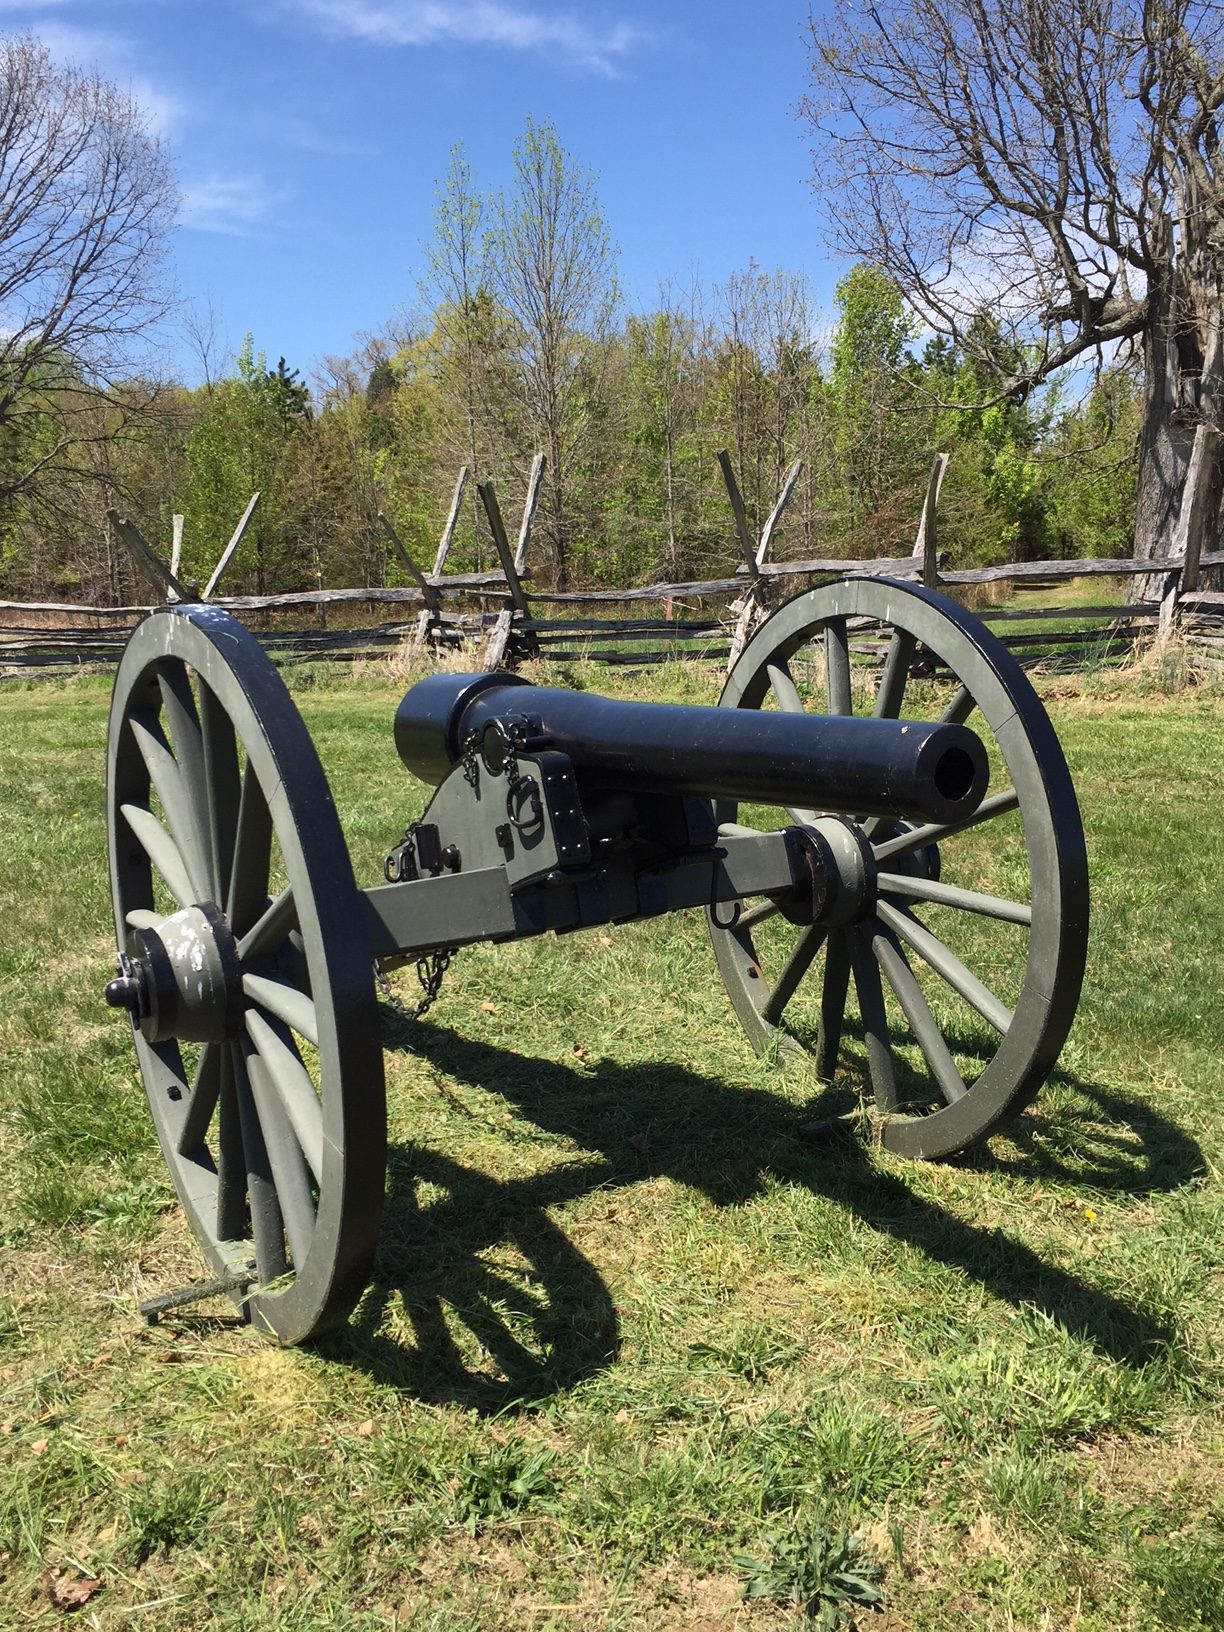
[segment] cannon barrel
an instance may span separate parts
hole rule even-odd
[[[585,787],[696,795],[747,802],[943,822],[962,820],[979,805],[988,781],[988,762],[979,737],[961,725],[622,701],[587,693],[533,686],[513,675],[432,675],[414,685],[402,699],[395,717],[395,742],[402,761],[419,778],[436,786],[491,725],[527,722],[528,743],[567,753]]]

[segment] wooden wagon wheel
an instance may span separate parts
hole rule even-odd
[[[185,606],[158,610],[135,630],[119,665],[110,714],[108,754],[108,839],[119,967],[106,999],[131,1014],[137,1057],[161,1146],[183,1206],[209,1263],[259,1327],[286,1342],[302,1342],[344,1321],[366,1284],[382,1212],[386,1136],[383,1069],[370,959],[346,846],[323,770],[305,727],[279,676],[253,635],[216,608]]]
[[[757,1050],[807,1048],[822,1079],[834,1078],[849,995],[853,989],[885,1146],[910,1157],[943,1157],[983,1138],[1031,1101],[1057,1058],[1075,1013],[1086,956],[1088,905],[1085,845],[1073,788],[1056,735],[1027,677],[994,636],[945,597],[887,579],[851,579],[797,596],[774,613],[753,638],[725,684],[721,706],[956,721],[978,731],[992,760],[991,789],[971,821],[949,826],[849,819],[864,858],[864,885],[843,923],[795,925],[773,899],[712,910],[710,928],[717,959],[738,1015]],[[744,813],[724,801],[717,809],[719,822],[784,820],[779,813]],[[819,812],[793,808],[789,820],[810,823]]]

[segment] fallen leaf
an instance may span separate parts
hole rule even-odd
[[[480,1012],[487,1014],[496,1014],[498,1011],[496,1005],[486,1001],[479,1005]]]
[[[572,1050],[573,1056],[579,1059],[585,1059],[589,1053],[589,1049],[581,1045],[575,1045]]]
[[[104,1544],[111,1541],[116,1537],[118,1529],[117,1524],[112,1523],[99,1531],[95,1539],[95,1543]]]
[[[596,937],[597,944],[604,946],[612,946],[614,943],[612,936],[603,935]]]
[[[620,1408],[615,1415],[613,1420],[619,1424],[626,1424],[631,1421],[631,1413],[625,1408]]]
[[[359,1437],[369,1438],[375,1433],[375,1426],[372,1419],[367,1419],[357,1426],[356,1432]]]
[[[64,1612],[76,1609],[89,1602],[104,1586],[104,1580],[99,1577],[86,1576],[57,1567],[44,1570],[41,1580],[49,1600],[54,1607]]]
[[[113,1357],[111,1353],[107,1352],[103,1352],[95,1356],[91,1362],[92,1368],[97,1368],[110,1363]]]
[[[30,1449],[34,1456],[42,1456],[45,1452],[49,1444],[49,1440],[45,1437],[32,1442]]]
[[[17,1425],[16,1419],[10,1419],[0,1424],[0,1435],[9,1435],[14,1431]]]
[[[120,1484],[126,1485],[143,1484],[148,1482],[149,1475],[142,1470],[134,1469],[122,1471],[117,1477]]]

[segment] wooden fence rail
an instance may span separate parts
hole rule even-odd
[[[151,602],[109,608],[65,602],[0,602],[0,673],[58,673],[117,661],[133,623],[167,600],[204,600],[239,616],[260,615],[260,638],[278,661],[346,660],[399,648],[472,649],[472,664],[492,669],[539,655],[564,662],[585,659],[640,666],[683,656],[733,662],[759,621],[791,588],[852,574],[884,575],[958,590],[1005,584],[1038,589],[1075,579],[1129,579],[1133,590],[1123,604],[1034,607],[1017,611],[986,608],[982,614],[1024,663],[1074,664],[1163,636],[1176,621],[1186,638],[1210,654],[1224,653],[1224,593],[1198,589],[1199,571],[1224,566],[1224,551],[1204,555],[1186,570],[1181,556],[1157,562],[1131,557],[1010,563],[982,568],[944,569],[936,545],[937,502],[948,456],[940,454],[933,464],[912,551],[867,559],[770,560],[775,537],[803,467],[798,461],[788,470],[759,537],[753,538],[730,459],[719,455],[740,561],[725,577],[622,587],[557,590],[536,587],[526,562],[544,470],[542,454],[533,461],[513,549],[492,483],[476,484],[498,568],[457,574],[445,570],[469,473],[461,468],[430,573],[414,561],[386,514],[378,518],[410,584],[228,596],[216,594],[217,584],[239,548],[259,498],[253,495],[201,593],[179,577],[183,522],[175,516],[169,566],[128,519],[108,517],[157,596]],[[352,628],[323,627],[326,608],[386,609],[391,616]],[[312,628],[283,622],[285,614],[314,612]],[[1158,599],[1138,599],[1134,588],[1157,585]]]

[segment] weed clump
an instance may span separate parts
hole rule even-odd
[[[747,1573],[746,1598],[771,1598],[777,1602],[798,1606],[822,1632],[834,1632],[849,1625],[852,1607],[879,1607],[883,1602],[881,1565],[870,1555],[856,1536],[833,1533],[817,1521],[805,1530],[768,1538],[773,1553],[768,1562],[742,1556],[734,1562]]]
[[[512,1516],[528,1505],[551,1494],[554,1488],[550,1470],[555,1457],[553,1451],[543,1450],[528,1454],[519,1445],[494,1445],[488,1453],[468,1452],[457,1470],[457,1504],[459,1517],[473,1536],[489,1522]]]

